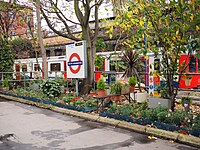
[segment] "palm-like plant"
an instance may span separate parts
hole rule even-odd
[[[142,71],[141,70],[142,67],[143,69],[144,65],[142,65],[141,60],[139,55],[136,51],[132,50],[128,50],[124,52],[123,53],[122,60],[127,67],[125,70],[124,75],[123,73],[123,77],[127,77],[126,78],[133,76],[136,76],[139,83],[139,90],[140,88],[140,84],[141,82],[140,77],[138,71]]]

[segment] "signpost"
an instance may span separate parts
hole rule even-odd
[[[76,80],[76,92],[78,96],[78,79],[81,78],[86,78],[87,76],[87,63],[86,46],[86,41],[79,41],[81,42],[76,42],[67,44],[66,47],[66,54],[67,74],[67,78],[75,78]]]

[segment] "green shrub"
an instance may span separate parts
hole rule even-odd
[[[143,119],[147,119],[152,120],[153,116],[151,110],[142,110],[141,113],[141,118]]]
[[[185,117],[185,113],[181,112],[183,111],[176,110],[173,112],[172,121],[173,123],[180,126],[182,122],[183,124]]]
[[[154,120],[158,120],[158,114],[161,112],[168,111],[168,107],[164,106],[159,106],[152,109],[152,119]]]
[[[3,81],[3,87],[8,87],[9,85],[8,79],[6,77]]]
[[[117,81],[112,85],[111,89],[111,93],[117,94],[121,94],[122,89],[123,85],[121,82]]]
[[[170,116],[168,116],[169,112],[169,111],[164,111],[157,114],[158,121],[167,123],[171,121],[169,121],[170,119],[169,120]]]
[[[198,114],[198,116],[197,114],[193,120],[192,130],[193,129],[200,129],[200,114]]]
[[[184,97],[181,98],[181,101],[182,107],[187,100],[191,106],[192,102],[192,98],[188,96]]]
[[[131,78],[130,76],[128,82],[130,86],[135,86],[137,83],[137,78],[135,76],[131,76]]]
[[[117,111],[117,105],[114,103],[110,105],[109,111],[112,113],[116,113]]]
[[[57,97],[61,94],[61,90],[59,82],[58,84],[54,79],[46,79],[48,80],[44,80],[42,84],[40,86],[41,91],[46,95],[49,97]]]
[[[105,90],[106,85],[104,79],[102,78],[100,78],[97,83],[97,89],[100,90]]]

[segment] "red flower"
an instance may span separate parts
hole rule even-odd
[[[79,100],[79,97],[75,97],[71,99],[71,102],[75,102],[73,101]]]

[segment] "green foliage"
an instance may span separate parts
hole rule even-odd
[[[3,87],[8,87],[9,85],[8,79],[6,77],[3,81]]]
[[[160,92],[161,97],[164,98],[169,98],[169,87],[168,89],[167,85],[163,85],[165,86],[158,86],[156,90],[158,91],[159,94]]]
[[[198,116],[197,114],[193,120],[193,124],[192,128],[195,129],[200,129],[200,114],[198,114]]]
[[[103,38],[98,38],[96,42],[96,47],[98,51],[103,51],[104,48],[105,50],[106,45]]]
[[[48,80],[44,80],[43,82],[40,86],[40,88],[44,94],[50,97],[57,97],[61,94],[61,90],[59,82],[58,84],[54,79],[46,79]]]
[[[181,125],[182,122],[183,124],[185,117],[185,113],[181,112],[183,111],[175,110],[172,117],[172,122],[177,125]]]
[[[131,86],[135,86],[137,83],[137,78],[135,76],[131,76],[130,78],[129,76],[128,84]]]
[[[13,71],[14,59],[12,51],[11,52],[10,46],[7,41],[1,38],[0,39],[0,72],[11,72]]]
[[[89,98],[85,99],[86,106],[89,107],[96,107],[97,105],[97,99],[91,98],[93,97],[87,97]]]
[[[183,105],[185,101],[189,101],[189,104],[192,104],[192,98],[188,96],[184,96],[186,97],[182,97],[181,100],[181,104]]]
[[[15,56],[17,59],[24,58],[24,56],[28,57],[33,50],[33,46],[30,40],[23,38],[19,37],[21,38],[17,38],[9,42],[11,46],[11,50],[15,53]]]
[[[95,58],[95,66],[98,70],[101,69],[104,63],[104,59],[106,59],[101,55],[96,55]]]
[[[164,106],[157,106],[159,107],[153,108],[150,110],[142,110],[141,113],[141,117],[145,119],[149,119],[153,121],[161,120],[164,121],[165,119],[167,113],[168,115],[168,108]]]
[[[71,99],[75,97],[76,96],[66,96],[62,98],[63,101],[64,99],[65,103],[69,105],[71,101]]]
[[[144,54],[148,51],[152,52],[156,55],[161,54],[162,58],[160,62],[160,72],[164,73],[163,79],[167,82],[167,85],[170,85],[169,90],[169,97],[171,100],[171,109],[174,110],[173,106],[174,106],[176,94],[178,89],[174,89],[173,83],[174,83],[176,74],[182,74],[185,70],[179,70],[179,59],[181,54],[186,53],[190,54],[195,51],[198,57],[200,52],[199,50],[200,46],[199,42],[200,28],[199,24],[200,20],[200,1],[171,1],[167,2],[163,0],[149,1],[141,0],[137,1],[125,3],[124,9],[118,10],[120,11],[113,21],[106,25],[107,29],[107,32],[110,36],[110,38],[114,37],[113,33],[119,33],[118,35],[122,40],[124,45],[139,52]],[[124,40],[124,36],[121,36],[123,32],[127,36],[126,40]],[[144,41],[144,36],[148,39]],[[181,81],[178,78],[177,81]]]
[[[127,51],[123,52],[122,60],[124,63],[126,67],[125,71],[123,75],[123,77],[129,77],[134,76],[139,77],[138,72],[139,69],[141,72],[141,69],[143,66],[140,60],[139,52],[138,54],[136,51],[132,50],[125,50]]]
[[[104,79],[102,78],[100,78],[97,83],[97,89],[100,90],[105,90],[106,85]]]
[[[166,122],[167,118],[168,118],[168,114],[170,114],[168,110],[165,111],[161,112],[160,111],[157,115],[158,121],[165,122]]]
[[[111,89],[111,93],[117,94],[121,94],[122,89],[123,85],[121,82],[117,81],[112,85]]]
[[[117,111],[117,107],[116,103],[112,103],[114,104],[111,104],[109,108],[109,112],[114,113],[118,112]]]

